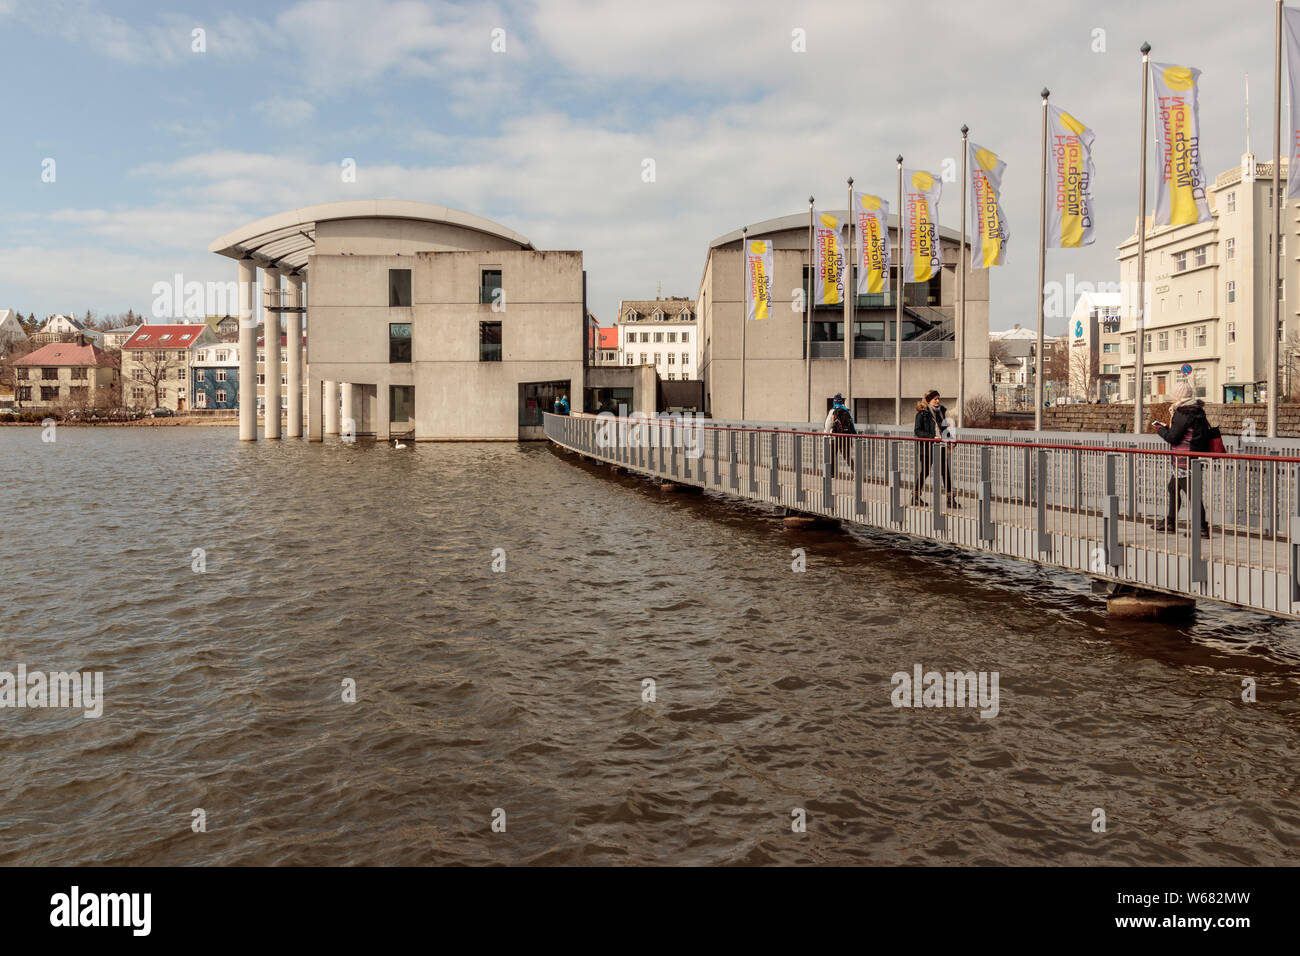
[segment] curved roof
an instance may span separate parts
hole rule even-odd
[[[534,248],[529,240],[499,224],[472,214],[432,204],[406,200],[371,199],[332,202],[293,209],[252,222],[217,239],[209,245],[209,251],[237,259],[252,258],[262,267],[277,266],[286,272],[301,273],[306,272],[308,256],[314,253],[316,224],[323,221],[369,218],[402,219],[451,224],[517,243],[527,249]]]
[[[807,212],[804,212],[750,224],[747,228],[749,237],[757,237],[783,231],[808,228],[809,218]],[[709,242],[710,249],[741,240],[741,229],[735,229]],[[956,242],[960,241],[960,231],[940,226],[939,231],[941,238]],[[848,216],[847,210],[824,209],[819,211],[833,215],[844,221]],[[898,226],[898,216],[892,213],[888,216],[888,227],[895,230]]]

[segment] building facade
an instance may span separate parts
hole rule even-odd
[[[1279,382],[1284,401],[1300,392],[1300,299],[1297,295],[1300,263],[1286,251],[1300,249],[1300,226],[1294,213],[1300,204],[1290,202],[1282,217],[1282,271],[1278,287],[1282,300],[1279,327],[1271,333],[1270,259],[1273,245],[1272,163],[1259,163],[1247,152],[1240,165],[1220,174],[1206,193],[1213,220],[1192,225],[1149,229],[1146,241],[1146,273],[1143,394],[1158,402],[1180,378],[1187,377],[1197,395],[1215,403],[1266,401],[1271,334],[1279,335]],[[1120,274],[1125,301],[1121,326],[1123,336],[1121,396],[1131,402],[1136,394],[1136,296],[1137,234],[1119,245]],[[1288,162],[1284,158],[1280,175],[1284,203]]]
[[[801,300],[807,295],[809,226],[806,213],[749,225],[748,239],[771,239],[774,249],[773,318],[749,323],[744,335],[744,417],[751,420],[823,423],[833,394],[848,389],[843,306],[815,307],[812,317],[811,390],[805,360],[807,326]],[[958,384],[956,337],[956,274],[960,236],[955,230],[941,229],[942,268],[931,282],[907,285],[903,296],[902,353],[902,416],[910,422],[916,402],[930,389],[938,389],[951,408]],[[738,229],[710,243],[695,309],[700,319],[699,364],[708,412],[716,418],[741,419],[743,292],[741,234]],[[893,423],[895,419],[895,301],[892,292],[857,297],[854,320],[851,409],[858,423]],[[966,273],[965,398],[989,397],[988,350],[988,270]],[[897,263],[897,216],[890,217],[889,232]]]
[[[195,323],[141,325],[123,345],[121,358],[122,370],[123,404],[136,408],[166,407],[178,412],[186,412],[192,406],[191,369],[194,351],[198,347],[216,343],[216,336],[206,325]]]
[[[698,377],[698,325],[694,301],[683,297],[660,297],[654,300],[625,300],[620,303],[617,325],[619,360],[620,365],[653,365],[661,380],[690,380]]]
[[[71,343],[77,341],[78,337],[85,337],[87,341],[99,347],[103,347],[103,338],[101,332],[89,328],[74,316],[58,314],[50,317],[37,332],[30,336],[30,340],[33,345],[40,345],[58,342]]]
[[[34,409],[54,408],[105,407],[110,404],[118,373],[112,358],[107,352],[83,340],[77,343],[54,342],[45,345],[14,361],[16,382],[14,399],[17,406]]]
[[[191,390],[193,398],[193,408],[201,410],[238,408],[239,357],[237,343],[218,342],[196,346],[191,363]]]
[[[256,342],[256,271],[263,272],[263,310],[280,326],[280,318],[266,303],[301,301],[306,286],[305,306],[285,305],[285,335],[296,341],[305,314],[308,328],[308,437],[317,440],[332,432],[387,438],[398,433],[418,439],[514,440],[543,437],[542,416],[560,395],[577,396],[590,351],[582,255],[575,251],[539,251],[524,237],[487,219],[429,204],[394,200],[354,200],[292,210],[242,227],[210,244],[210,251],[236,259],[241,297],[241,439],[256,439],[256,417],[248,417],[254,367],[244,352]],[[287,373],[276,356],[268,355],[264,372],[269,404],[278,405],[285,388],[292,396],[303,372],[290,351]],[[280,430],[268,415],[266,437],[279,438]],[[287,435],[295,436],[292,398]],[[290,284],[281,294],[281,278]]]
[[[1069,378],[1069,401],[1106,404],[1120,401],[1122,295],[1118,293],[1085,293],[1080,296],[1070,319],[1068,336],[1069,346],[1068,370]]]

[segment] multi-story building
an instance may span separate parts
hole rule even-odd
[[[1071,402],[1106,403],[1118,402],[1120,393],[1121,323],[1122,296],[1119,292],[1109,293],[1084,292],[1080,297],[1069,322],[1068,397]]]
[[[191,405],[190,380],[193,351],[198,346],[217,343],[216,335],[205,325],[196,323],[141,325],[122,346],[123,403],[136,408],[166,407],[178,412],[185,412]]]
[[[58,314],[49,318],[36,333],[29,337],[33,345],[47,344],[53,342],[64,342],[71,343],[84,336],[88,342],[99,347],[103,345],[102,333],[89,328],[74,316]]]
[[[77,407],[100,407],[108,404],[118,373],[113,360],[105,351],[83,339],[75,343],[57,342],[46,344],[15,361],[15,401],[17,405],[30,408]]]
[[[744,418],[788,422],[824,421],[832,396],[839,391],[848,398],[843,306],[815,307],[812,316],[810,360],[805,364],[806,311],[793,308],[798,297],[807,297],[808,261],[808,216],[806,212],[748,226],[748,239],[771,239],[774,249],[773,314],[770,320],[748,322],[743,353],[745,391]],[[938,389],[952,408],[959,381],[955,334],[956,274],[960,236],[955,230],[939,229],[942,267],[930,282],[907,284],[903,294],[902,351],[902,412],[908,422],[915,404],[928,389]],[[705,407],[716,418],[741,418],[743,295],[741,233],[739,229],[710,242],[695,312],[700,318],[700,374],[705,383]],[[852,392],[854,418],[861,423],[893,423],[895,418],[895,300],[893,292],[857,296],[853,335]],[[988,396],[988,269],[967,272],[965,375],[966,397]],[[888,226],[897,263],[897,216],[892,216]]]
[[[196,347],[190,364],[193,409],[238,409],[239,356],[237,343],[217,342]]]
[[[416,440],[542,438],[542,415],[563,394],[576,406],[591,345],[581,252],[538,250],[522,235],[478,216],[424,203],[395,200],[351,200],[291,210],[244,226],[211,243],[210,251],[235,259],[245,323],[240,328],[241,439],[256,439],[255,366],[257,302],[262,302],[274,333],[298,340],[304,311],[309,329],[308,437],[316,441],[334,430],[385,439],[396,433],[412,434]],[[268,404],[278,407],[283,389],[296,390],[302,370],[295,361],[286,370],[273,351],[264,366]],[[279,421],[267,416],[266,436],[280,437]],[[261,269],[266,297],[252,296]],[[291,403],[287,436],[297,435]]]
[[[596,335],[596,349],[595,362],[596,366],[619,366],[619,329],[617,325],[613,327],[599,327],[594,330]]]
[[[1019,410],[1033,407],[1033,374],[1037,335],[1036,330],[1024,328],[1017,323],[1012,329],[989,332],[990,377],[994,405],[999,410]]]
[[[133,326],[117,328],[104,331],[102,334],[103,340],[103,348],[110,349],[120,350],[133,333],[140,328],[139,324]]]
[[[257,344],[256,372],[257,376],[257,407],[259,415],[264,415],[266,410],[266,353],[264,337],[258,337]],[[279,360],[280,378],[280,406],[282,414],[289,410],[288,346],[288,335],[282,332],[280,336],[280,356]],[[307,340],[305,334],[300,341],[300,361],[305,374],[307,360]],[[303,379],[299,386],[301,395],[306,398],[307,377],[304,373]],[[236,356],[238,355],[238,342],[233,345]],[[299,408],[306,408],[305,401]]]
[[[660,297],[653,300],[625,300],[620,303],[617,325],[621,365],[653,365],[662,380],[690,380],[698,377],[698,325],[694,302],[684,297]]]
[[[1239,165],[1220,174],[1206,192],[1213,220],[1193,225],[1153,228],[1148,220],[1145,275],[1144,395],[1158,402],[1179,378],[1187,376],[1196,394],[1210,401],[1253,402],[1266,400],[1273,304],[1269,291],[1273,225],[1272,163],[1259,163],[1248,152]],[[1277,286],[1282,299],[1279,324],[1280,386],[1285,398],[1300,388],[1300,261],[1286,255],[1287,247],[1300,250],[1300,223],[1294,213],[1295,203],[1282,218],[1282,273]],[[1135,284],[1137,277],[1137,234],[1119,244],[1120,277],[1125,298],[1121,327],[1123,340],[1121,399],[1132,402],[1136,392]],[[1288,166],[1285,159],[1279,175],[1284,198]]]

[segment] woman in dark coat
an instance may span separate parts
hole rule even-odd
[[[1201,400],[1194,397],[1190,384],[1181,380],[1173,388],[1174,403],[1171,408],[1171,420],[1167,425],[1157,422],[1151,423],[1157,427],[1157,434],[1176,450],[1191,452],[1208,452],[1210,447],[1210,426]],[[1177,527],[1177,515],[1180,491],[1188,495],[1190,508],[1189,475],[1189,457],[1178,456],[1173,459],[1172,474],[1167,485],[1168,502],[1166,519],[1155,521],[1155,531],[1175,531]],[[1200,509],[1200,534],[1208,537],[1209,529],[1203,504]]]
[[[940,396],[938,390],[929,390],[921,402],[917,402],[913,436],[920,439],[944,438],[944,429],[950,425],[946,408],[939,401]],[[931,469],[934,445],[930,442],[916,442],[917,454],[916,478],[912,499],[914,505],[922,505],[921,492]],[[941,472],[949,506],[958,507],[952,487],[947,447],[941,449]]]

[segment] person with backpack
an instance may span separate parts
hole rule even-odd
[[[1171,409],[1171,419],[1169,423],[1152,422],[1159,436],[1175,450],[1189,453],[1212,452],[1216,441],[1220,452],[1223,448],[1220,432],[1209,424],[1202,401],[1194,396],[1192,387],[1185,379],[1174,384],[1172,395],[1174,399]],[[1153,525],[1157,532],[1176,531],[1180,492],[1188,495],[1190,508],[1189,473],[1190,455],[1173,458],[1174,467],[1167,486],[1168,502],[1166,518],[1157,520]],[[1203,503],[1200,507],[1200,536],[1210,536]]]
[[[946,408],[940,402],[940,393],[933,389],[926,393],[923,400],[917,403],[914,425],[914,436],[919,439],[947,439],[946,429],[951,427]],[[922,505],[921,495],[924,484],[931,471],[933,452],[931,442],[916,443],[917,453],[917,466],[912,501],[912,505]],[[941,468],[942,478],[947,495],[947,504],[951,507],[959,507],[952,487],[948,451],[946,443],[941,452]],[[937,474],[934,481],[940,481]]]
[[[856,434],[856,426],[844,402],[843,396],[838,393],[832,398],[832,406],[827,415],[824,430],[829,433],[844,437],[837,437],[834,441],[838,454],[848,466],[851,472],[853,468],[851,453],[851,439],[847,436]]]

